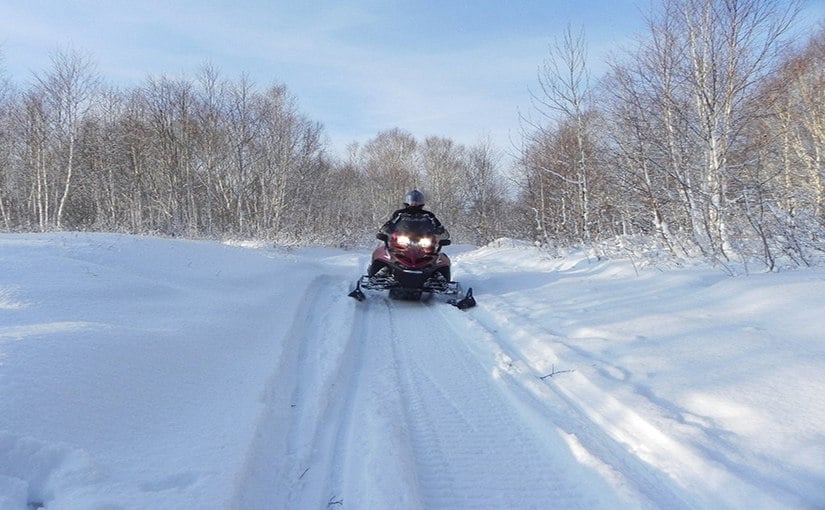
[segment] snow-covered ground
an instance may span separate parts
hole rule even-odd
[[[434,299],[424,303],[397,302],[377,294],[360,303],[345,296],[369,254],[329,249],[281,249],[119,235],[113,234],[0,234],[0,510],[65,509],[154,509],[657,508],[825,508],[825,268],[735,277],[705,266],[670,269],[642,268],[628,260],[598,261],[578,254],[552,259],[527,246],[506,242],[478,249],[452,246],[455,278],[474,288],[479,307],[464,312]]]

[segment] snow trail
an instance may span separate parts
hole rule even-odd
[[[467,315],[436,301],[428,304],[384,301],[386,315],[377,338],[385,337],[390,343],[405,412],[403,418],[410,430],[424,508],[547,508],[556,505],[569,508],[610,508],[616,505],[599,500],[592,488],[583,488],[579,470],[558,459],[570,456],[559,440],[560,449],[549,448],[519,422],[517,414],[504,398],[490,369],[472,356],[466,344],[476,340],[467,336]]]
[[[358,362],[362,343],[358,321],[352,322],[347,315],[352,313],[351,303],[342,296],[343,287],[334,285],[341,280],[328,275],[316,276],[307,288],[290,325],[280,339],[274,336],[272,340],[282,342],[280,358],[273,362],[274,370],[262,398],[262,410],[242,475],[237,482],[232,508],[322,508],[327,502],[324,496],[333,490],[337,459],[341,454],[340,438],[348,426]]]

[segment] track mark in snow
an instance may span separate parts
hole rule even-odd
[[[527,320],[503,300],[488,295],[482,306],[472,319],[479,330],[485,331],[492,351],[524,369],[524,374],[509,374],[512,399],[526,403],[525,408],[539,410],[566,431],[575,442],[572,446],[583,459],[592,459],[618,489],[631,492],[634,500],[648,499],[657,508],[687,508],[723,505],[734,507],[747,503],[748,508],[772,508],[777,502],[759,490],[759,485],[732,476],[728,469],[709,457],[678,432],[682,424],[673,422],[673,404],[652,399],[632,384],[622,369],[579,349],[568,340]],[[554,363],[556,367],[576,369],[557,381],[537,382],[538,377],[548,372]],[[611,379],[609,386],[624,385],[632,401],[627,401],[624,393],[608,392],[599,385],[599,376]],[[645,418],[633,408],[641,404],[648,407],[644,416],[661,415],[655,422]],[[715,489],[722,486],[726,488],[723,492]]]
[[[338,494],[346,506],[352,508],[424,508],[410,432],[405,416],[395,361],[392,354],[392,344],[386,333],[387,310],[382,300],[376,299],[358,305],[358,314],[363,318],[363,328],[358,332],[364,342],[354,378],[353,397],[346,437],[342,437],[340,473]]]
[[[425,506],[432,508],[607,508],[612,505],[594,499],[594,493],[572,457],[568,447],[555,431],[553,423],[547,423],[546,435],[551,436],[551,441],[541,438],[523,424],[502,393],[491,369],[478,361],[467,347],[466,319],[445,320],[445,315],[459,313],[451,309],[445,312],[436,311],[440,305],[411,307],[403,303],[391,303],[388,317],[387,335],[393,346],[393,356],[406,406],[406,418],[410,426]]]
[[[336,448],[347,425],[348,408],[352,403],[351,384],[361,345],[359,331],[362,326],[357,316],[353,321],[353,305],[346,296],[344,283],[331,275],[321,275],[311,282],[303,296],[292,323],[281,338],[283,346],[263,400],[263,409],[253,441],[250,446],[245,469],[237,483],[233,503],[233,508],[324,508],[329,500],[335,479]]]

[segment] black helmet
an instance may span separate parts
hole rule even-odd
[[[417,190],[412,190],[405,195],[404,202],[404,206],[423,206],[425,198],[423,193]]]

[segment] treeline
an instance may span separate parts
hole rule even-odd
[[[526,185],[520,199],[535,211],[537,230],[543,239],[588,243],[623,234],[646,234],[677,254],[699,254],[722,263],[734,258],[758,256],[770,268],[780,258],[808,265],[825,251],[823,165],[825,145],[825,24],[801,47],[789,46],[798,3],[763,0],[668,0],[648,20],[648,37],[627,54],[613,60],[609,74],[592,85],[586,70],[586,46],[583,36],[569,31],[552,46],[539,74],[539,92],[535,94],[537,111],[553,122],[534,122],[525,138],[522,165]]]
[[[495,151],[485,143],[469,149],[442,138],[429,138],[421,142],[399,129],[381,133],[362,147],[352,145],[347,161],[337,161],[327,156],[322,126],[301,113],[284,85],[276,85],[262,90],[243,78],[236,81],[223,79],[215,68],[205,66],[195,79],[150,78],[136,89],[120,90],[105,87],[96,75],[91,59],[76,52],[56,52],[50,70],[36,76],[31,89],[17,92],[7,79],[0,100],[0,215],[4,230],[84,229],[187,236],[268,238],[288,242],[319,242],[346,244],[369,239],[377,227],[400,203],[405,191],[417,186],[429,191],[431,206],[469,241],[482,242],[498,235],[490,220],[503,201],[503,187],[496,172]]]
[[[27,89],[17,89],[8,76],[0,81],[0,225],[5,231],[83,229],[204,237],[249,237],[346,245],[366,241],[408,190],[417,186],[430,196],[428,204],[462,242],[483,243],[505,235],[553,245],[592,244],[639,234],[678,254],[700,254],[718,261],[756,255],[771,268],[779,257],[806,265],[824,253],[825,28],[790,46],[797,4],[767,0],[664,0],[648,21],[648,33],[636,47],[612,58],[608,74],[595,81],[588,74],[585,36],[570,30],[554,41],[540,67],[533,112],[525,118],[520,148],[501,148],[484,141],[469,147],[439,136],[419,140],[399,128],[383,132],[361,145],[353,144],[344,158],[329,156],[322,125],[302,114],[284,84],[261,88],[246,79],[226,80],[216,68],[206,66],[191,79],[148,78],[139,86],[124,90],[107,86],[96,73],[92,59],[75,51],[55,52],[49,70],[36,74]],[[504,150],[517,152],[515,168],[502,168]]]

